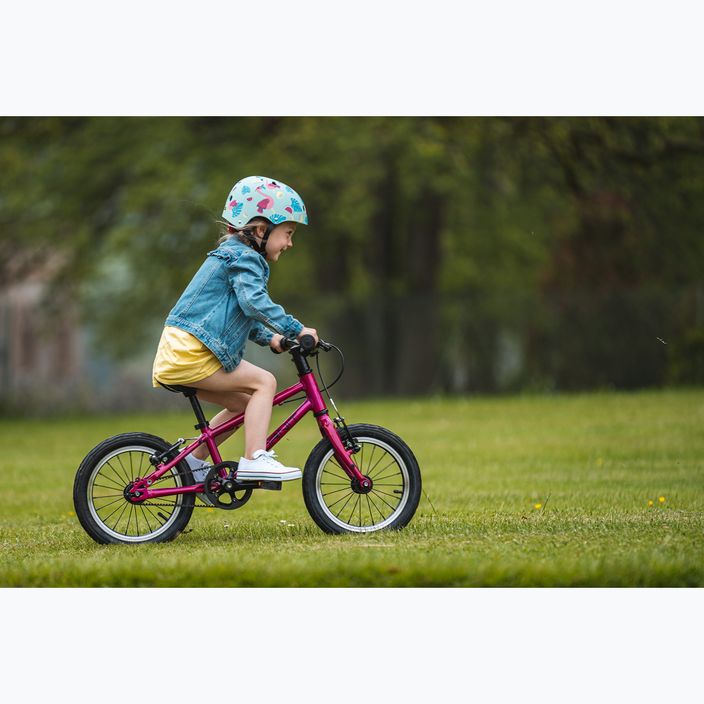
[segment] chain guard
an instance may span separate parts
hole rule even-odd
[[[238,463],[226,461],[213,466],[204,479],[204,493],[210,501],[214,507],[225,510],[232,510],[240,508],[245,505],[252,495],[253,488],[240,486],[235,478]],[[227,476],[223,478],[220,474],[221,469],[227,470]]]

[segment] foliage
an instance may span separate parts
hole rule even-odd
[[[381,393],[452,389],[462,364],[486,380],[484,389],[502,388],[486,364],[507,337],[516,337],[525,357],[524,382],[545,377],[551,385],[579,388],[603,384],[634,386],[662,383],[667,361],[659,357],[628,376],[620,349],[588,352],[611,309],[607,301],[643,289],[663,291],[660,308],[674,291],[687,292],[700,281],[704,265],[703,122],[700,118],[608,118],[274,117],[264,118],[5,118],[0,121],[0,273],[3,282],[20,279],[47,259],[54,262],[57,289],[81,300],[86,317],[111,356],[126,357],[157,342],[159,325],[219,235],[218,221],[226,194],[236,179],[251,172],[271,175],[294,186],[305,197],[312,225],[299,231],[294,248],[272,275],[271,291],[298,315],[354,348],[379,350],[379,370],[368,390]],[[545,323],[560,312],[550,335],[572,337],[571,362],[558,368],[533,354],[547,335],[539,320],[521,320],[518,310],[528,310]],[[636,295],[633,309],[625,305],[617,316],[647,320],[650,312]],[[684,335],[696,322],[682,308],[674,335]],[[598,296],[606,305],[570,305],[573,296]],[[477,317],[467,319],[453,300],[473,302]],[[470,345],[461,346],[474,329]],[[349,328],[353,318],[357,342]]]

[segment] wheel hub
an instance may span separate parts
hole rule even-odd
[[[130,503],[139,503],[144,500],[144,498],[141,491],[134,491],[135,482],[133,481],[128,483],[123,491],[123,495],[126,501]]]
[[[351,481],[351,487],[354,492],[358,494],[367,494],[371,492],[373,488],[373,483],[371,479],[364,475],[362,481],[354,477]]]

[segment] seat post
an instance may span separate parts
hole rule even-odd
[[[188,392],[184,391],[184,395],[188,398],[198,422],[195,426],[195,429],[202,430],[210,426],[205,416],[200,403],[196,395],[196,390],[191,388]]]

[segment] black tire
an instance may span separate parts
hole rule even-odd
[[[183,494],[163,497],[158,503],[172,504],[171,507],[153,507],[154,501],[149,501],[142,505],[129,503],[121,494],[128,482],[139,476],[144,476],[154,468],[149,462],[149,456],[167,449],[170,445],[160,438],[146,433],[125,433],[108,438],[95,447],[83,460],[75,477],[73,495],[75,511],[82,526],[91,538],[102,544],[134,544],[150,542],[167,542],[177,537],[190,521],[195,501],[195,494]],[[159,480],[160,487],[191,486],[194,481],[187,463],[182,461]]]
[[[326,437],[313,449],[305,465],[302,482],[304,500],[310,516],[323,531],[334,534],[347,533],[366,533],[384,529],[400,529],[409,523],[417,508],[421,493],[421,474],[415,457],[406,443],[391,431],[375,425],[355,424],[349,426],[350,433],[364,449],[353,456],[362,473],[377,481],[368,495],[355,492],[349,479],[335,459],[330,441]],[[338,506],[344,507],[335,515]],[[323,486],[334,486],[329,491]],[[346,516],[351,505],[350,516]]]

